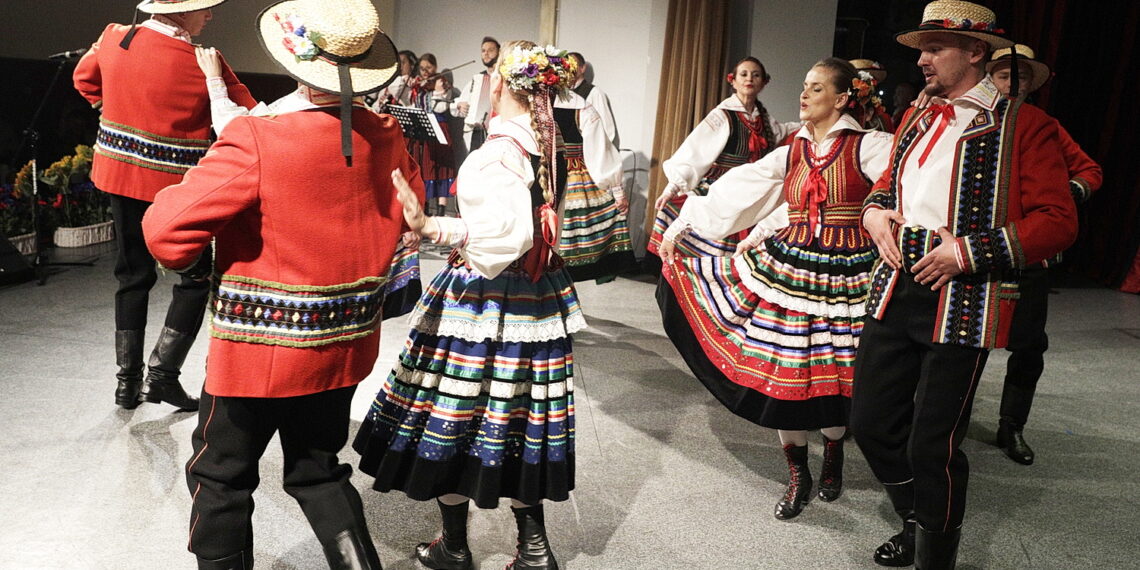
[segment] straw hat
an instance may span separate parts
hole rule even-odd
[[[152,14],[164,14],[181,13],[207,9],[222,4],[225,0],[143,0],[137,7],[138,10]]]
[[[1010,67],[1011,51],[1016,51],[1018,66],[1027,65],[1032,71],[1032,80],[1026,84],[1022,85],[1021,89],[1026,93],[1033,93],[1052,77],[1052,73],[1048,65],[1041,61],[1035,59],[1035,52],[1027,46],[1022,44],[1016,44],[1010,48],[1005,48],[995,51],[991,60],[986,65],[986,71],[991,74],[999,67]]]
[[[256,18],[262,45],[273,60],[298,81],[320,91],[337,94],[342,92],[339,68],[346,67],[349,81],[344,89],[354,95],[362,95],[384,87],[394,79],[398,71],[397,50],[389,37],[380,29],[378,15],[371,0],[286,0],[269,6]]]
[[[898,33],[895,40],[906,46],[919,49],[921,37],[925,34],[937,32],[946,32],[970,36],[987,42],[991,50],[1009,47],[1014,43],[1003,36],[1005,32],[996,26],[996,14],[991,10],[974,3],[958,0],[936,0],[926,6],[923,13],[922,22],[918,28]]]
[[[857,71],[866,71],[878,82],[884,81],[887,76],[887,72],[878,62],[868,59],[854,59],[849,61],[855,67]]]

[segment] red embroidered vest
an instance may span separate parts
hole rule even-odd
[[[812,157],[810,140],[798,137],[790,144],[784,187],[785,198],[789,205],[789,226],[778,233],[777,238],[792,245],[801,246],[817,243],[820,249],[848,251],[864,250],[871,247],[871,240],[861,232],[860,216],[864,200],[870,192],[873,182],[864,175],[860,167],[859,151],[863,133],[846,131],[837,136],[827,156]],[[824,189],[813,190],[813,167],[826,185],[826,198],[822,194]],[[815,225],[820,227],[819,235],[815,237]]]

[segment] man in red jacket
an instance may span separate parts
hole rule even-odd
[[[201,326],[210,284],[184,277],[175,287],[161,332],[147,363],[149,371],[143,380],[143,354],[149,292],[157,281],[155,262],[146,249],[141,227],[142,216],[160,189],[180,181],[186,171],[204,155],[210,143],[210,104],[204,78],[197,64],[192,37],[199,35],[212,16],[212,8],[225,0],[154,0],[139,7],[153,17],[138,25],[110,24],[79,62],[72,78],[80,94],[102,111],[91,177],[98,188],[110,194],[117,244],[115,275],[119,283],[115,298],[115,347],[118,369],[115,402],[123,408],[132,409],[141,401],[169,403],[183,410],[198,410],[199,400],[185,393],[179,381],[181,366]],[[227,65],[224,75],[232,100],[249,107],[256,103]]]
[[[1044,354],[1048,347],[1046,329],[1049,289],[1049,263],[1040,263],[1024,269],[1020,281],[1018,306],[1013,318],[1007,349],[1010,353],[999,412],[1000,416],[996,443],[1013,461],[1027,465],[1034,462],[1034,452],[1024,439],[1023,430],[1033,402],[1037,383],[1044,371]],[[1012,48],[997,50],[986,67],[999,91],[1008,98],[1011,81],[1011,50],[1017,50],[1021,95],[1026,98],[1046,83],[1053,76],[1048,65],[1036,59],[1032,48],[1016,43]],[[1101,167],[1085,153],[1066,130],[1058,124],[1057,128],[1063,157],[1068,174],[1070,192],[1077,204],[1085,203],[1101,185],[1103,176]]]
[[[232,118],[201,162],[187,173],[183,181],[160,192],[142,221],[148,247],[163,267],[192,273],[215,240],[213,311],[202,412],[192,438],[193,454],[187,465],[187,482],[193,498],[188,549],[198,557],[199,568],[238,569],[253,567],[252,494],[258,485],[258,462],[275,433],[279,433],[284,456],[284,489],[299,502],[332,568],[380,568],[358,493],[350,482],[351,468],[336,457],[347,441],[350,403],[357,384],[371,372],[378,354],[383,299],[389,266],[405,223],[390,173],[397,169],[414,182],[422,203],[423,187],[395,118],[370,112],[359,95],[381,89],[396,75],[396,49],[382,32],[371,0],[286,0],[262,11],[257,23],[266,52],[302,86],[273,106],[276,114]]]

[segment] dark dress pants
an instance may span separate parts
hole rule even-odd
[[[1045,330],[1046,326],[1050,285],[1049,270],[1041,266],[1023,270],[1019,288],[1020,297],[1012,320],[1007,350],[1011,353],[1008,359],[1000,411],[1000,416],[1022,427],[1027,421],[1038,382],[1044,370],[1044,354],[1048,348],[1048,337]]]
[[[117,242],[117,255],[114,273],[119,285],[115,295],[115,312],[116,330],[146,330],[147,312],[150,291],[157,281],[157,266],[146,246],[141,224],[143,216],[150,202],[109,194]],[[167,311],[165,326],[194,337],[201,326],[210,289],[210,283],[182,277],[173,288],[172,299]]]
[[[975,390],[988,356],[988,350],[936,343],[932,341],[939,294],[913,281],[913,274],[900,275],[882,321],[867,316],[856,359],[850,428],[877,479],[884,484],[897,484],[913,481],[915,517],[924,529],[936,532],[958,528],[963,520],[969,469],[967,456],[959,449],[968,429]]]
[[[201,558],[219,559],[253,546],[252,516],[254,508],[253,493],[259,483],[258,463],[274,433],[279,432],[284,458],[284,490],[297,501],[322,545],[335,544],[335,536],[350,527],[368,532],[361,499],[350,481],[351,467],[340,462],[337,456],[347,442],[350,406],[355,386],[297,397],[269,398],[215,397],[203,391],[198,425],[192,436],[193,454],[187,465],[187,482],[193,501],[191,512],[189,550]]]

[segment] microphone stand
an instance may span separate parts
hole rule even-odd
[[[48,276],[47,271],[48,266],[93,266],[95,262],[49,262],[42,233],[39,199],[38,144],[40,136],[36,128],[40,116],[64,68],[69,60],[64,59],[59,61],[53,76],[32,117],[29,125],[23,132],[23,139],[18,151],[14,156],[18,159],[25,146],[30,149],[31,156],[32,204],[32,222],[36,252],[32,264],[37,280],[37,285],[44,285]]]

